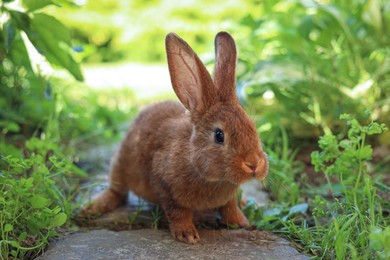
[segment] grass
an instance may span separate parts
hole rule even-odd
[[[270,175],[267,181],[267,187],[274,200],[268,207],[255,209],[254,205],[249,205],[244,211],[250,219],[258,228],[271,230],[284,236],[293,241],[300,250],[313,255],[319,259],[386,259],[390,257],[389,237],[390,233],[388,225],[390,221],[389,213],[390,203],[378,195],[378,190],[389,192],[390,188],[384,184],[378,185],[380,174],[372,174],[368,172],[367,164],[372,157],[372,147],[366,143],[369,136],[382,133],[388,130],[385,125],[370,121],[367,125],[360,125],[357,120],[345,114],[339,117],[345,121],[349,127],[346,137],[338,138],[332,134],[324,135],[319,141],[319,150],[311,153],[312,163],[319,176],[323,176],[327,183],[327,187],[308,185],[296,178],[299,170],[293,171],[294,159],[294,153],[287,149],[287,139],[283,138],[283,147],[279,152],[270,152]]]

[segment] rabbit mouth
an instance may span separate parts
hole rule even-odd
[[[264,180],[268,173],[268,164],[267,160],[263,159],[260,159],[256,164],[249,162],[246,161],[242,162],[241,167],[241,168],[245,173],[247,177],[248,175],[248,179],[253,178],[259,179],[260,181]]]

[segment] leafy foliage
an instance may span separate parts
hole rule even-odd
[[[328,182],[325,194],[321,192],[320,187],[310,187],[306,189],[302,189],[299,195],[307,198],[305,202],[293,195],[289,201],[286,197],[279,196],[273,207],[255,209],[255,205],[249,205],[244,210],[254,223],[260,228],[266,228],[283,234],[303,246],[302,250],[309,252],[322,259],[343,259],[350,258],[357,259],[378,258],[385,259],[390,255],[385,243],[388,233],[387,228],[390,222],[389,213],[390,203],[377,194],[377,190],[390,191],[390,187],[375,182],[379,176],[373,177],[368,174],[367,163],[372,157],[372,147],[366,144],[366,138],[371,135],[380,134],[388,130],[385,125],[372,121],[366,125],[362,125],[354,118],[347,114],[343,114],[340,118],[347,121],[349,129],[346,137],[341,140],[332,134],[325,135],[319,141],[320,150],[312,153],[312,163],[316,170],[323,174]],[[271,193],[280,194],[280,190],[284,190],[285,196],[295,193],[282,185],[277,188],[270,187]],[[283,168],[276,167],[275,171]],[[283,159],[280,164],[284,164]]]
[[[82,80],[82,75],[79,66],[73,58],[70,33],[64,25],[54,18],[38,11],[49,5],[74,5],[69,1],[57,1],[46,0],[42,1],[22,1],[21,4],[26,8],[24,12],[14,10],[3,1],[2,11],[3,22],[0,37],[0,79],[2,83],[0,90],[0,121],[1,133],[4,142],[0,142],[1,147],[7,146],[7,150],[11,150],[10,145],[29,138],[33,133],[39,136],[49,124],[55,131],[49,131],[57,140],[70,140],[86,134],[91,135],[97,130],[114,132],[118,129],[107,130],[108,125],[117,125],[126,118],[126,114],[132,109],[130,105],[125,106],[119,100],[132,100],[133,94],[129,91],[122,91],[121,95],[115,96],[114,92],[101,95],[82,84],[63,77],[53,77],[51,72],[47,71],[49,65],[67,69],[77,80]],[[38,51],[39,55],[33,55],[34,51]],[[62,132],[58,130],[60,124]],[[120,105],[123,112],[118,109]],[[15,147],[13,154],[17,153]]]
[[[14,1],[2,2],[1,9],[2,21],[0,25],[0,79],[2,87],[0,89],[0,125],[4,128],[2,133],[17,132],[30,133],[38,128],[42,128],[45,123],[53,113],[55,102],[51,102],[53,90],[53,86],[48,79],[50,64],[58,67],[67,69],[78,81],[83,79],[79,65],[73,58],[70,33],[58,20],[48,15],[37,12],[43,7],[50,4],[62,4],[68,1],[51,1],[21,1],[27,11],[15,10],[16,6],[7,4]]]
[[[55,65],[68,70],[78,81],[83,79],[80,68],[72,56],[71,36],[67,28],[60,22],[51,16],[37,12],[42,8],[51,4],[60,4],[69,1],[37,1],[23,0],[22,5],[26,8],[25,12],[13,9],[3,2],[1,8],[2,15],[7,18],[3,23],[1,35],[1,43],[5,45],[1,49],[6,50],[3,54],[2,61],[13,62],[16,67],[31,71],[32,67],[26,53],[26,46],[31,43],[39,53],[45,57],[51,65]],[[23,53],[16,53],[18,49],[23,50]],[[24,33],[28,39],[21,37]]]
[[[267,188],[270,192],[271,199],[284,203],[289,202],[292,204],[296,204],[301,196],[299,186],[295,180],[298,173],[302,171],[302,166],[295,158],[297,151],[291,151],[289,148],[288,138],[285,130],[281,129],[282,134],[281,143],[273,143],[270,141],[266,141],[266,144],[271,147],[275,147],[274,150],[267,151],[269,163],[269,174],[266,179],[265,183]]]
[[[48,239],[56,235],[56,228],[66,223],[73,214],[75,205],[73,200],[77,186],[71,181],[74,177],[85,174],[71,163],[66,156],[62,154],[57,145],[37,138],[33,138],[26,143],[27,148],[25,152],[29,154],[27,159],[16,158],[11,156],[1,156],[0,181],[0,194],[0,228],[1,232],[0,251],[3,257],[11,256],[18,259],[23,258],[31,258],[37,255],[44,246],[48,243]]]
[[[168,0],[130,1],[114,0],[108,1],[100,0],[86,2],[81,8],[83,12],[74,12],[74,8],[65,8],[61,11],[56,8],[48,8],[50,13],[61,16],[61,20],[71,29],[77,42],[83,46],[84,52],[80,55],[83,60],[90,63],[105,62],[114,62],[126,60],[141,62],[165,62],[165,50],[162,42],[168,32],[174,31],[183,37],[199,53],[211,50],[214,35],[221,29],[230,29],[252,6],[240,1],[218,1],[198,0],[195,4],[188,1],[175,2]],[[93,19],[85,19],[86,15]]]
[[[85,175],[83,171],[76,167],[73,162],[77,159],[74,146],[97,137],[105,140],[115,138],[121,124],[133,109],[129,101],[133,96],[132,92],[124,90],[111,91],[101,95],[82,84],[64,77],[51,76],[50,67],[67,69],[77,81],[83,79],[80,68],[73,56],[70,32],[55,18],[40,12],[47,5],[72,4],[68,1],[52,1],[48,0],[36,1],[25,0],[21,2],[25,9],[18,8],[10,1],[1,1],[0,24],[0,164],[0,231],[1,235],[0,248],[1,258],[32,259],[47,245],[49,238],[55,236],[57,229],[70,221],[78,204],[75,196],[79,189],[80,178]]]
[[[242,35],[239,44],[242,50],[240,55],[242,68],[240,78],[240,86],[251,101],[253,109],[266,116],[266,122],[270,122],[272,126],[267,135],[278,134],[280,125],[287,129],[290,136],[302,137],[315,136],[340,130],[342,123],[337,116],[346,111],[350,111],[357,115],[357,120],[361,120],[365,108],[373,111],[374,118],[389,124],[387,103],[390,93],[389,76],[390,64],[389,37],[390,10],[389,1],[353,1],[333,0],[331,1],[264,1],[253,3],[253,11],[242,19],[238,35]]]

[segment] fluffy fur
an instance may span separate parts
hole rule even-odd
[[[200,241],[199,235],[192,221],[193,210],[218,209],[226,223],[236,224],[242,227],[250,224],[237,205],[236,193],[239,185],[252,178],[263,180],[268,173],[268,162],[253,123],[240,105],[235,93],[235,83],[236,49],[234,41],[228,33],[220,32],[215,38],[216,61],[213,79],[197,56],[185,41],[172,32],[166,36],[166,49],[172,85],[181,103],[172,101],[158,103],[148,107],[141,112],[129,130],[119,150],[112,160],[109,189],[101,194],[91,205],[84,209],[84,214],[109,212],[124,203],[129,190],[151,202],[160,204],[169,222],[171,233],[176,240],[192,244]],[[225,140],[223,144],[215,143],[215,128],[220,128],[224,132]]]

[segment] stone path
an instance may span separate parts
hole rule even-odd
[[[223,228],[216,221],[215,213],[211,212],[196,213],[193,220],[197,224],[201,240],[200,244],[194,245],[189,245],[173,240],[167,227],[167,223],[162,214],[158,224],[159,229],[151,228],[158,212],[156,206],[151,205],[137,198],[130,192],[129,197],[129,204],[96,219],[85,220],[89,223],[78,223],[91,228],[97,228],[101,230],[82,229],[76,233],[64,236],[57,241],[50,244],[45,253],[38,260],[84,259],[218,259],[310,259],[304,255],[300,254],[288,241],[269,232],[243,229],[236,230]],[[266,194],[259,190],[259,182],[249,182],[242,187],[244,196],[261,204],[265,202]]]
[[[97,230],[73,234],[58,242],[50,246],[47,252],[40,259],[54,260],[71,259],[180,259],[276,259],[309,259],[296,251],[287,241],[267,232],[239,230],[200,230],[201,243],[196,245],[189,245],[174,241],[167,230],[142,229],[117,232],[105,230]]]

